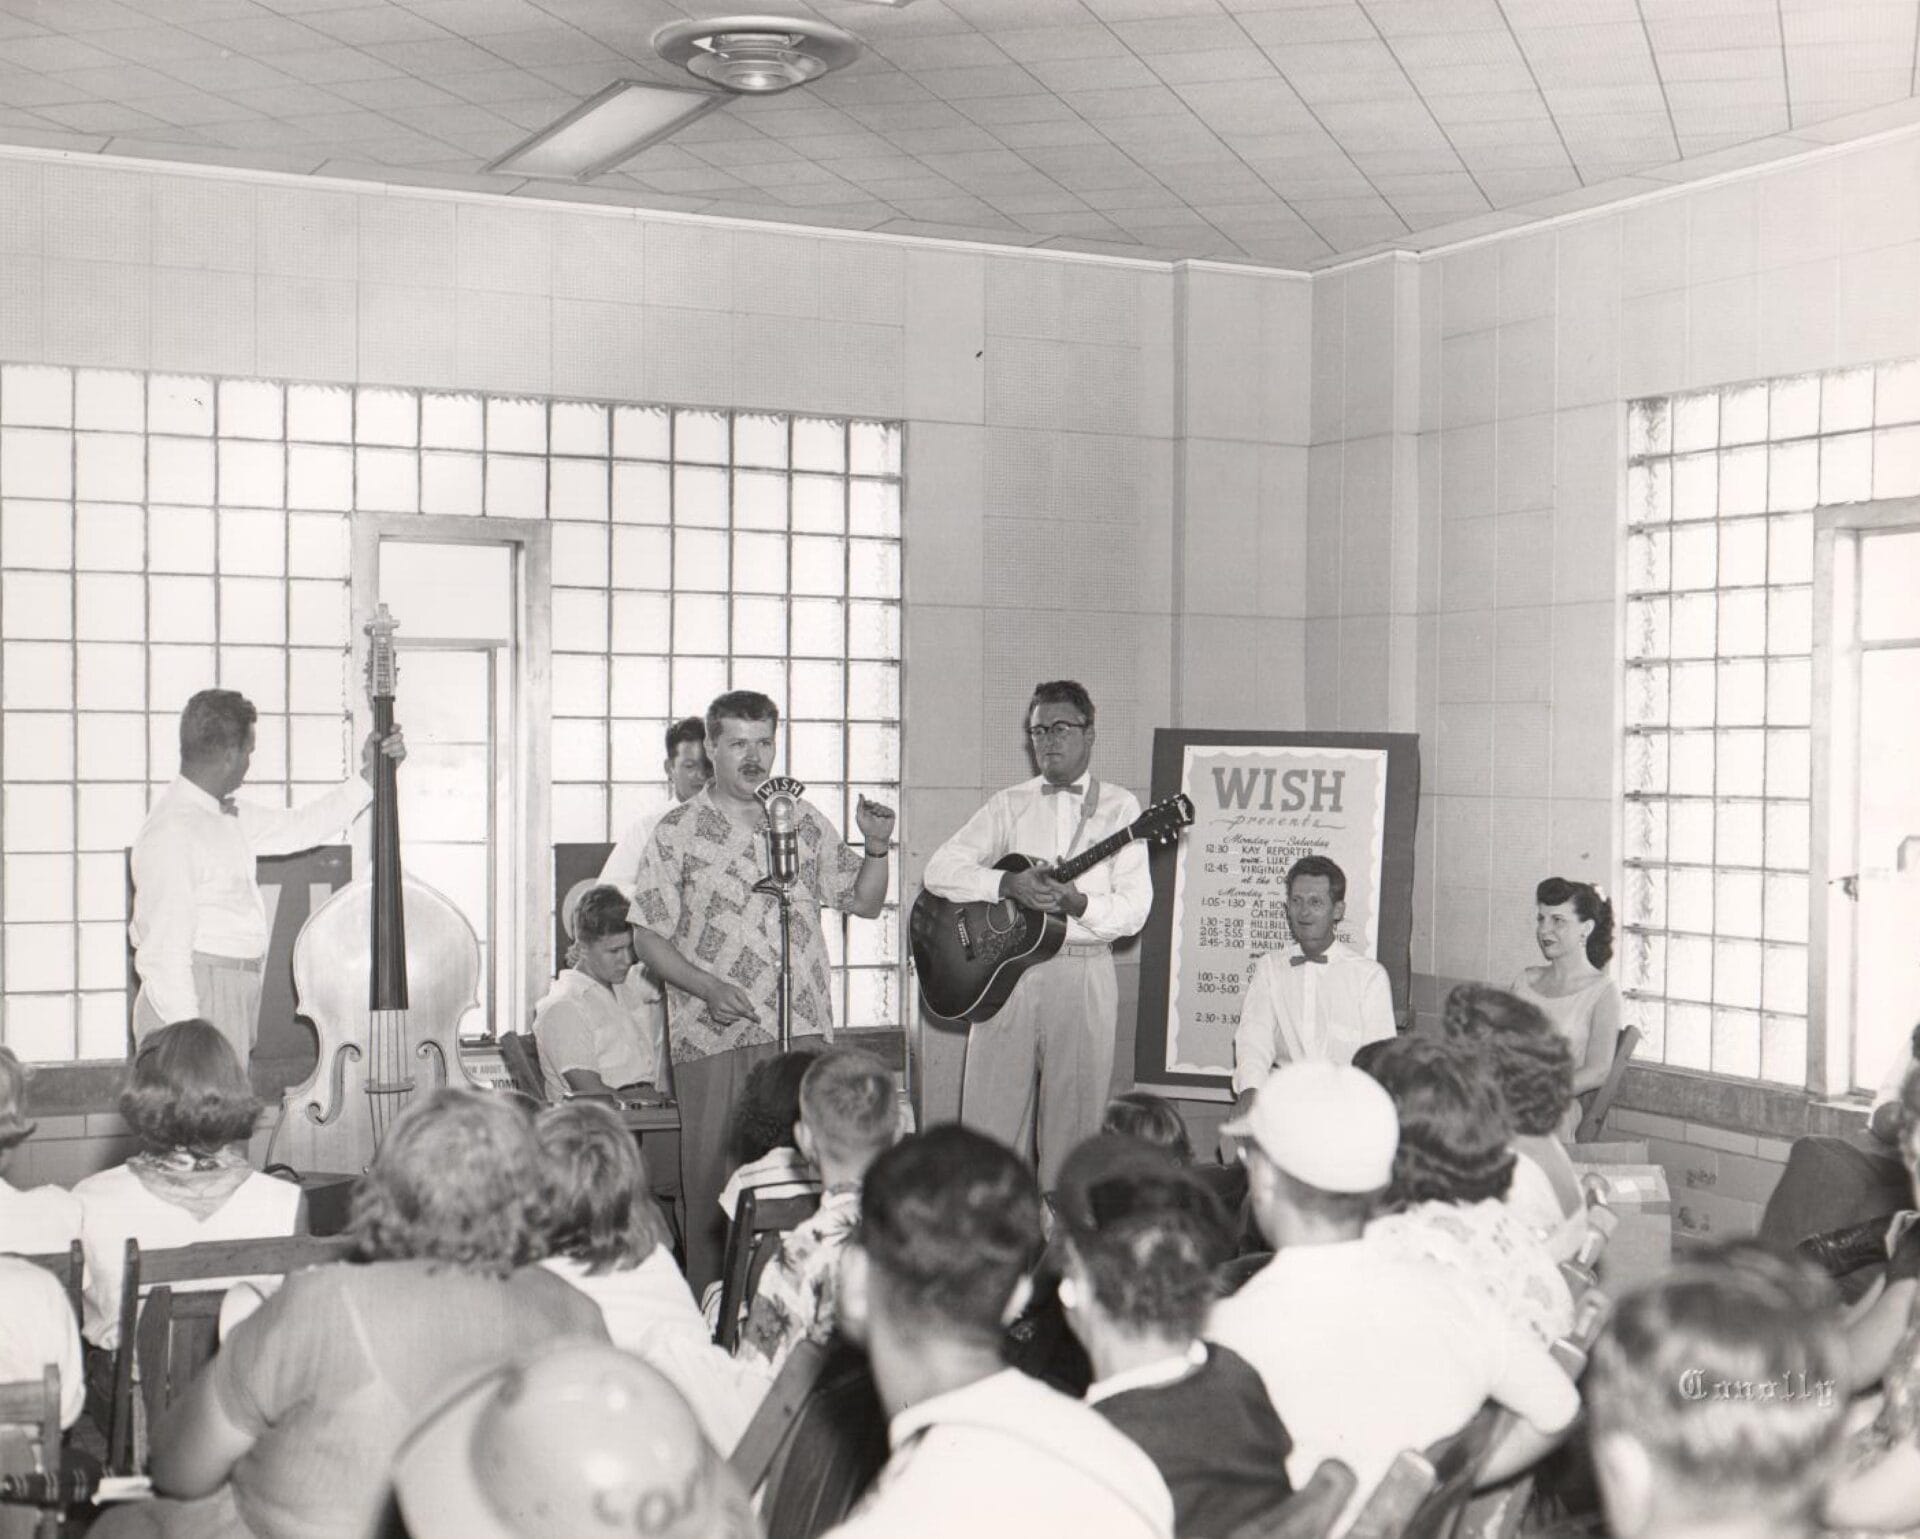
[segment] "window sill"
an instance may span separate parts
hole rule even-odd
[[[125,1082],[127,1063],[117,1059],[34,1066],[27,1096],[30,1115],[36,1119],[117,1112],[119,1095]]]
[[[1616,1108],[1702,1123],[1774,1139],[1789,1140],[1810,1134],[1844,1136],[1864,1130],[1869,1108],[1865,1099],[1822,1100],[1805,1091],[1689,1071],[1631,1065],[1614,1104]]]

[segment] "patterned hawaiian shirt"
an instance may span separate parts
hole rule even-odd
[[[758,1020],[716,1024],[705,1002],[669,986],[669,1034],[673,1061],[685,1062],[777,1039],[776,1001],[779,966],[779,904],[773,895],[752,890],[768,871],[764,840],[714,805],[709,787],[663,815],[641,861],[630,914],[633,922],[665,938],[692,964],[737,985],[756,1002]],[[863,861],[819,810],[802,799],[798,834],[800,872],[792,890],[792,1036],[832,1034],[830,971],[820,916],[821,905],[844,911],[850,905]]]
[[[764,1364],[769,1374],[777,1374],[794,1347],[804,1340],[826,1341],[837,1319],[837,1271],[840,1254],[859,1222],[861,1194],[857,1185],[830,1188],[813,1215],[782,1236],[777,1250],[763,1271],[734,1355],[740,1360]]]

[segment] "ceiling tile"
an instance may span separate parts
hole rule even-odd
[[[1001,47],[1012,58],[1022,63],[1121,56],[1130,52],[1114,32],[1104,25],[1089,22],[1083,25],[1045,27],[1009,32],[999,39]]]
[[[1380,35],[1359,5],[1352,2],[1295,9],[1284,7],[1278,10],[1254,0],[1221,0],[1226,10],[1235,13],[1242,28],[1255,43],[1264,46],[1317,42],[1374,41]]]
[[[1151,59],[1149,64],[1162,81],[1176,87],[1187,84],[1225,82],[1274,77],[1278,73],[1271,61],[1259,49],[1245,48],[1171,54]]]
[[[1051,90],[1065,94],[1112,88],[1138,88],[1161,89],[1154,75],[1139,58],[1130,53],[1113,55],[1029,61],[1026,67],[1031,75]]]

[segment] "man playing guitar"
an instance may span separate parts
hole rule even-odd
[[[998,792],[930,858],[924,878],[928,891],[957,903],[1008,898],[1025,907],[1068,918],[1067,942],[1057,955],[1023,975],[998,1015],[969,1029],[960,1120],[1006,1142],[1036,1165],[1043,1189],[1049,1186],[1068,1150],[1099,1128],[1112,1074],[1118,998],[1111,944],[1143,928],[1152,898],[1146,844],[1135,841],[1073,882],[1060,882],[1042,869],[1003,872],[992,868],[1011,853],[1055,863],[1124,828],[1141,816],[1139,803],[1129,790],[1096,780],[1088,771],[1096,738],[1093,703],[1082,684],[1065,679],[1037,685],[1028,712],[1028,736],[1041,774]]]

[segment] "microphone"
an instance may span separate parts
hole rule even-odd
[[[765,782],[755,791],[767,810],[770,881],[780,886],[788,886],[798,879],[800,867],[798,843],[799,799],[805,788],[800,782],[789,777],[778,777]]]

